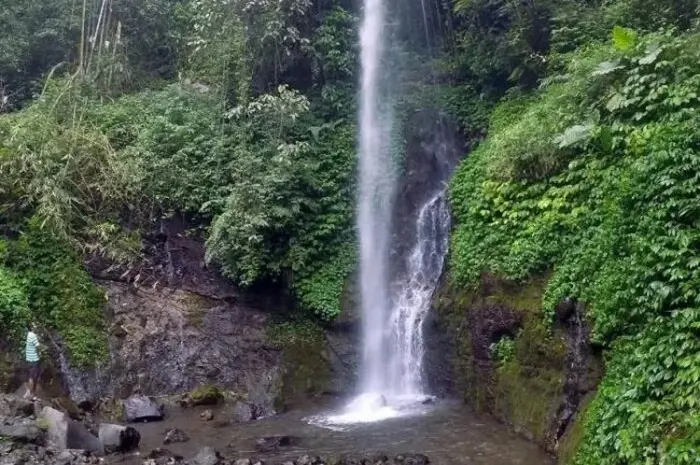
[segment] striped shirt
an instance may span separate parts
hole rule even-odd
[[[39,344],[38,339],[35,333],[30,330],[27,335],[26,344],[26,361],[31,362],[38,362],[39,360],[38,348]]]

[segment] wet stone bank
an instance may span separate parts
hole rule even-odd
[[[457,403],[436,403],[433,409],[423,415],[397,418],[372,424],[346,426],[342,429],[323,428],[309,423],[309,418],[332,411],[333,405],[320,410],[291,412],[241,423],[231,416],[231,406],[219,402],[215,405],[166,406],[161,417],[151,415],[148,422],[122,423],[101,423],[99,419],[85,412],[73,419],[67,413],[42,404],[29,402],[15,396],[3,396],[0,405],[0,465],[65,465],[98,463],[132,465],[186,464],[191,465],[365,465],[369,464],[418,465],[424,464],[521,465],[552,465],[552,460],[537,447],[492,420],[476,416]]]

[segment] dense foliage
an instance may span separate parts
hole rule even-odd
[[[132,264],[142,259],[141,237],[164,219],[177,216],[206,241],[206,259],[241,286],[276,281],[292,294],[302,315],[328,321],[338,315],[345,283],[356,265],[354,216],[356,87],[358,49],[356,12],[341,0],[100,0],[88,2],[0,0],[0,255],[0,326],[2,334],[17,343],[30,317],[62,338],[74,363],[87,367],[105,358],[104,298],[83,267],[86,254],[98,254],[112,262]],[[395,110],[399,126],[425,105],[437,107],[454,116],[475,148],[450,184],[455,221],[450,271],[457,284],[473,286],[484,271],[517,280],[544,271],[552,272],[543,304],[549,317],[560,300],[569,296],[585,302],[595,341],[606,349],[606,376],[585,419],[585,432],[576,465],[689,464],[700,458],[700,234],[698,198],[700,193],[700,42],[697,0],[453,0],[396,7],[397,20],[412,20],[394,43],[401,58],[390,69],[408,77],[390,90],[400,97]],[[511,358],[516,340],[505,338],[492,349],[501,363]],[[296,338],[310,327],[306,323],[282,325],[278,339]],[[400,129],[393,144],[400,159],[404,148]]]
[[[700,35],[666,32],[644,35],[616,26],[611,44],[590,43],[557,59],[557,67],[537,92],[508,98],[494,112],[488,138],[462,166],[452,183],[451,193],[457,225],[453,240],[452,273],[460,283],[475,283],[483,270],[518,280],[543,270],[553,271],[543,303],[549,312],[566,296],[586,302],[595,340],[608,349],[606,375],[585,421],[585,434],[575,464],[598,464],[697,463],[700,440],[698,435],[700,363],[700,247],[698,197],[700,193],[700,93]]]
[[[345,280],[354,266],[353,194],[354,188],[356,21],[353,14],[332,1],[317,9],[307,0],[271,1],[231,0],[226,2],[153,0],[136,7],[128,0],[109,0],[85,4],[83,12],[57,2],[28,7],[24,16],[14,6],[0,17],[21,35],[24,48],[6,45],[0,64],[4,109],[27,108],[0,118],[0,215],[12,249],[31,251],[20,261],[16,252],[6,266],[23,277],[32,314],[60,333],[69,346],[77,340],[56,306],[92,309],[96,318],[101,312],[90,298],[78,305],[59,288],[47,287],[39,296],[32,282],[60,280],[56,268],[47,269],[40,264],[53,262],[78,275],[82,255],[96,253],[118,263],[132,264],[142,258],[139,237],[161,219],[177,215],[185,218],[195,233],[207,236],[207,259],[244,287],[262,281],[280,281],[292,292],[304,313],[327,320],[338,314]],[[71,351],[80,362],[97,355],[98,349],[83,347]],[[56,244],[37,239],[40,230],[55,238]],[[52,39],[52,47],[41,53],[41,41]],[[172,83],[175,69],[181,77]]]

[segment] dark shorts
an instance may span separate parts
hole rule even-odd
[[[27,362],[28,372],[28,378],[33,381],[37,381],[39,378],[41,373],[40,366],[40,362],[38,361],[36,362]]]

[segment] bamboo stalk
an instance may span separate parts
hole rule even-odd
[[[87,6],[87,0],[83,0],[82,12],[81,33],[80,43],[79,58],[79,72],[82,73],[84,69],[85,39],[86,18]]]
[[[94,32],[89,40],[90,44],[90,52],[86,66],[87,73],[89,74],[90,66],[94,60],[97,37],[101,29],[102,22],[105,11],[107,0],[101,0],[100,10]],[[99,63],[97,63],[95,67],[99,67]]]
[[[112,61],[110,64],[110,69],[108,79],[107,88],[110,88],[113,74],[114,66],[114,62],[116,58],[116,51],[121,35],[121,21],[117,21],[117,29],[113,46],[112,51]]]

